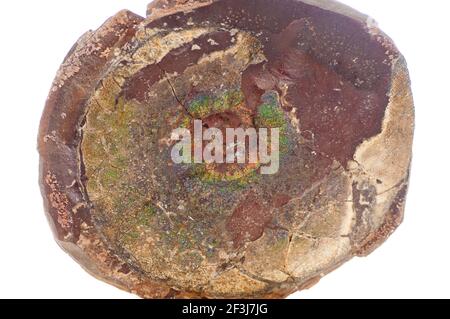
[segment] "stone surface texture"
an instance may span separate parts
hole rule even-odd
[[[54,81],[41,122],[39,137],[40,180],[47,216],[60,246],[95,277],[145,298],[283,298],[296,291],[309,288],[330,272],[356,256],[366,256],[386,240],[402,222],[408,184],[414,124],[413,102],[405,60],[393,43],[370,18],[332,0],[159,0],[150,3],[146,19],[124,10],[107,21],[97,30],[85,33],[69,52]],[[170,159],[171,131],[179,127],[191,128],[194,119],[202,119],[208,127],[277,127],[281,129],[281,148],[280,171],[274,175],[258,175],[258,165],[175,165]]]

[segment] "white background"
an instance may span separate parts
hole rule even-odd
[[[144,16],[148,0],[122,0],[30,1],[0,1],[0,153],[0,298],[136,298],[129,294],[96,280],[82,270],[71,258],[61,251],[54,241],[45,217],[38,185],[38,155],[36,149],[39,120],[53,77],[66,54],[80,35],[89,29],[96,28],[107,18],[124,7]],[[450,50],[449,1],[439,0],[418,1],[406,0],[345,0],[343,2],[375,18],[383,30],[391,36],[407,59],[411,75],[417,115],[413,168],[405,222],[383,246],[367,258],[353,260],[325,278],[312,289],[295,294],[294,298],[450,298],[450,242],[449,173],[450,93],[449,68]]]

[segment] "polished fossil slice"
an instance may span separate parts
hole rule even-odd
[[[177,1],[154,1],[149,7],[147,19],[126,11],[120,12],[95,31],[86,33],[76,44],[62,64],[50,93],[40,127],[41,183],[47,213],[59,244],[94,276],[146,298],[233,297],[256,297],[279,298],[313,285],[325,275],[353,257],[367,255],[380,245],[401,223],[408,184],[414,118],[409,79],[405,61],[391,40],[367,17],[334,1],[259,0]],[[280,130],[280,162],[278,173],[270,175],[260,174],[260,165],[234,164],[174,163],[170,156],[173,145],[171,134],[177,127],[191,130],[196,120],[201,120],[206,128],[276,128]]]

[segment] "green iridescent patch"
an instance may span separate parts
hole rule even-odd
[[[201,94],[199,95],[189,102],[187,107],[189,112],[193,117],[201,119],[213,114],[223,112],[231,109],[241,104],[244,100],[244,96],[241,90],[229,90],[216,95]]]
[[[258,108],[257,115],[255,121],[256,126],[260,128],[280,128],[280,152],[285,153],[288,149],[289,145],[288,128],[288,123],[285,114],[280,105],[278,97],[278,93],[271,91],[262,96],[263,103]]]

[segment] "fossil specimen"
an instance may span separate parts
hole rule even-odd
[[[150,3],[146,19],[124,10],[111,18],[97,30],[84,34],[66,57],[53,84],[41,123],[39,139],[41,187],[48,216],[59,245],[94,276],[120,288],[147,298],[249,298],[253,297],[280,298],[313,285],[323,276],[355,256],[365,256],[379,246],[402,221],[410,167],[414,117],[408,73],[404,59],[392,42],[371,19],[337,2],[325,0],[219,0],[215,1],[159,0]],[[171,132],[178,128],[192,129],[195,120],[201,120],[205,128],[279,128],[279,172],[269,175],[260,174],[261,167],[254,164],[236,164],[174,163],[171,159]]]

